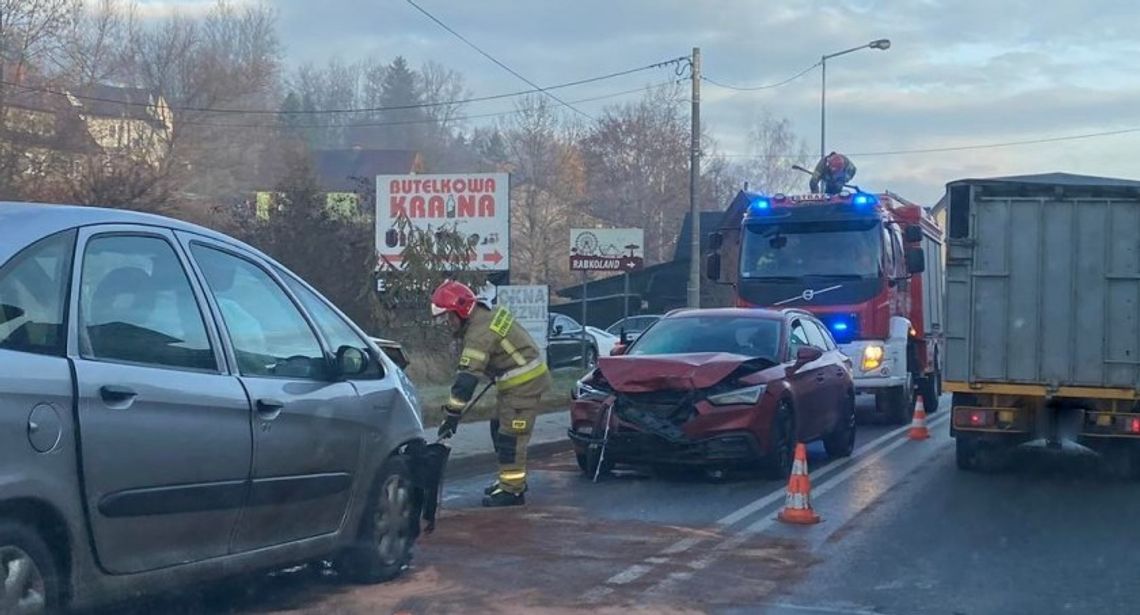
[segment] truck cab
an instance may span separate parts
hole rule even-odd
[[[876,396],[876,414],[901,423],[910,419],[916,391],[929,411],[937,407],[941,310],[941,229],[921,207],[891,193],[844,192],[837,195],[766,195],[741,191],[731,204],[707,258],[707,277],[733,286],[737,307],[804,308],[818,317],[829,329],[843,351],[853,360],[857,392]]]

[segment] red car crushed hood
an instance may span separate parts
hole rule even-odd
[[[613,390],[624,393],[643,393],[666,390],[698,390],[712,387],[739,371],[741,376],[753,373],[777,365],[770,360],[729,353],[691,353],[685,354],[603,357],[599,359],[598,370]]]

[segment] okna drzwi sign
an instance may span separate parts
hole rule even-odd
[[[452,231],[467,237],[469,247],[467,259],[470,268],[480,270],[507,270],[510,262],[509,229],[509,175],[504,173],[477,174],[377,175],[376,208],[376,245],[379,258],[397,269],[403,269],[402,256],[408,237],[397,228],[397,222],[406,216],[413,228],[427,232]]]
[[[570,240],[570,269],[580,271],[598,271],[627,272],[639,269],[644,265],[643,229],[627,228],[625,229],[571,229]]]
[[[512,313],[518,323],[525,328],[541,349],[545,350],[547,346],[548,322],[549,287],[545,285],[505,285],[497,287],[496,298],[497,304],[506,308]]]

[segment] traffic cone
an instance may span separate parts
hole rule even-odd
[[[808,525],[820,522],[820,518],[811,507],[810,498],[811,487],[807,461],[806,448],[803,443],[798,443],[795,450],[793,466],[786,493],[786,499],[785,508],[778,513],[778,520],[792,524]]]
[[[926,424],[926,414],[921,396],[916,401],[912,424],[908,436],[909,440],[924,440],[929,438],[930,434]]]

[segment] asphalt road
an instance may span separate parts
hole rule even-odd
[[[316,565],[141,605],[142,612],[195,613],[630,613],[1039,613],[1132,612],[1137,578],[1130,555],[1140,504],[1135,484],[1108,479],[1085,459],[1030,456],[1011,472],[995,475],[969,474],[956,470],[945,410],[931,416],[933,438],[919,443],[905,439],[905,428],[861,425],[854,457],[831,462],[818,444],[810,447],[814,507],[824,520],[815,526],[787,526],[773,519],[783,502],[784,485],[743,474],[712,480],[704,476],[659,476],[624,470],[596,484],[581,477],[569,451],[535,458],[526,508],[485,511],[477,506],[490,472],[450,480],[440,530],[421,541],[413,568],[398,581],[378,586],[351,586]]]

